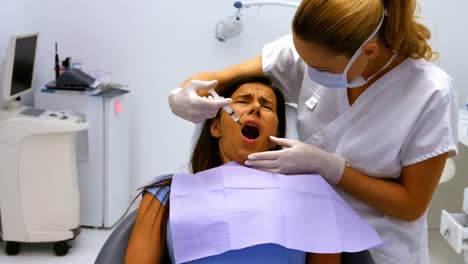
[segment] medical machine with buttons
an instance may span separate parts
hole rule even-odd
[[[76,91],[65,91],[44,89],[40,88],[34,92],[35,107],[59,111],[64,109],[82,117],[88,124],[88,130],[77,132],[77,161],[78,179],[80,194],[80,225],[83,226],[108,228],[113,226],[123,215],[130,203],[130,141],[130,114],[129,99],[127,94],[107,96],[102,96]]]
[[[76,149],[76,132],[87,129],[87,124],[81,117],[62,112],[27,107],[20,104],[19,97],[32,90],[33,73],[38,33],[10,37],[6,58],[3,64],[2,94],[3,106],[0,110],[0,236],[6,243],[6,252],[9,256],[18,254],[21,242],[34,243],[53,242],[56,255],[66,255],[70,246],[66,242],[73,239],[80,233],[79,218],[79,192],[77,180]]]
[[[443,237],[458,254],[464,253],[464,263],[468,263],[468,188],[465,188],[463,198],[463,213],[450,213],[445,210],[442,210],[441,215],[440,232]],[[459,143],[461,146],[468,147],[468,110],[463,109],[459,111]]]

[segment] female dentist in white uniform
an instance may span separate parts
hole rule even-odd
[[[270,139],[285,147],[279,151],[251,154],[245,164],[260,169],[288,174],[297,173],[319,173],[335,186],[345,200],[376,229],[387,244],[371,251],[374,262],[384,264],[413,264],[429,263],[426,212],[447,158],[457,154],[457,110],[453,81],[450,76],[429,61],[435,55],[427,42],[430,37],[430,31],[414,19],[416,0],[303,0],[296,13],[292,25],[294,35],[281,38],[265,46],[261,56],[218,72],[205,72],[194,75],[169,95],[170,108],[178,116],[196,122],[213,117],[219,108],[227,104],[243,103],[228,99],[213,100],[199,96],[198,91],[211,88],[241,74],[264,74],[273,77],[284,90],[288,101],[298,105],[298,128],[300,141],[275,138]]]

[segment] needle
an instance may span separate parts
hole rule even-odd
[[[223,107],[223,108],[235,122],[242,126],[242,123],[240,122],[240,118],[238,114],[228,105],[227,105]],[[213,96],[213,98],[218,100],[222,99],[216,92],[214,89],[210,89],[208,92]]]

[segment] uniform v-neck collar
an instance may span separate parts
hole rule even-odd
[[[392,76],[397,73],[401,71],[404,67],[412,58],[407,58],[398,65],[382,76],[371,85],[358,96],[352,105],[349,102],[348,94],[346,89],[340,89],[339,93],[339,97],[341,112],[349,111],[354,112],[359,111],[364,105],[365,107],[367,101],[371,100],[385,89],[385,85],[380,85]]]

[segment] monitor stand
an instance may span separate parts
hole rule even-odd
[[[4,101],[4,105],[2,109],[0,109],[0,110],[8,112],[15,112],[20,110],[22,105],[21,106],[20,101],[14,100],[10,100],[5,102]]]
[[[14,100],[10,100],[8,101],[4,101],[3,103],[3,107],[0,107],[0,122],[13,117],[19,113],[22,109],[23,108],[19,101]]]

